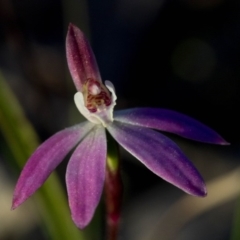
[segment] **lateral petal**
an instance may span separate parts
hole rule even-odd
[[[151,108],[132,108],[134,109],[121,110],[115,112],[114,119],[117,121],[144,127],[151,128],[176,134],[189,139],[202,142],[224,145],[229,145],[220,135],[210,128],[196,120],[183,114],[170,110],[165,109]]]
[[[76,149],[73,154],[67,166],[66,179],[67,188],[69,200],[69,205],[71,210],[72,218],[76,225],[81,229],[85,227],[89,223],[92,218],[96,208],[100,200],[101,195],[103,188],[105,176],[106,160],[106,154],[107,150],[105,130],[101,125],[97,125],[83,140]]]
[[[119,144],[140,161],[155,174],[186,192],[192,195],[201,196],[206,196],[206,188],[203,179],[197,170],[175,143],[163,135],[156,131],[138,126],[135,126],[123,123],[115,122],[107,127],[107,128],[111,134]]]
[[[23,169],[21,173],[14,191],[12,209],[14,209],[24,202],[28,198],[42,185],[51,173],[65,157],[71,149],[75,147],[78,142],[93,128],[94,124],[87,122],[85,122],[69,128],[68,128],[56,133],[39,146],[29,159]]]

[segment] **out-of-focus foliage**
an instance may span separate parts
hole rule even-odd
[[[14,95],[11,91],[0,72],[0,126],[1,130],[4,135],[9,147],[13,154],[14,158],[14,163],[18,169],[22,168],[30,154],[35,150],[38,145],[38,139],[31,125],[25,117],[21,108]],[[75,226],[71,220],[65,195],[57,175],[53,173],[49,179],[45,184],[38,192],[38,196],[36,199],[38,203],[36,206],[38,207],[39,213],[42,217],[45,228],[47,229],[51,238],[56,240],[72,238],[73,239],[83,239],[82,234]]]

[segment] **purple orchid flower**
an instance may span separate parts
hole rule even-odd
[[[14,192],[12,209],[15,209],[34,193],[45,181],[51,173],[71,150],[76,147],[67,166],[66,177],[66,182],[70,208],[73,220],[77,226],[82,229],[89,223],[100,200],[104,184],[107,152],[106,129],[121,146],[140,161],[155,174],[186,192],[196,196],[205,196],[207,192],[202,177],[193,165],[174,142],[162,134],[152,129],[170,132],[194,140],[209,143],[225,145],[226,141],[214,131],[197,121],[187,116],[170,110],[150,108],[139,108],[117,111],[113,114],[116,98],[114,87],[110,81],[106,81],[103,85],[94,55],[88,42],[81,30],[70,23],[66,41],[66,46],[68,66],[77,90],[74,98],[76,105],[80,112],[88,121],[63,130],[55,134],[38,147],[29,159],[21,173]]]

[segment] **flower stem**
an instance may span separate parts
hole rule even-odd
[[[107,165],[106,169],[105,192],[106,215],[107,239],[108,240],[117,240],[120,218],[121,207],[122,197],[122,179],[121,181],[119,158],[118,146],[114,139],[110,136],[108,134],[108,148]]]

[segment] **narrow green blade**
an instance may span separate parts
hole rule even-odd
[[[22,108],[0,72],[0,129],[4,136],[14,157],[14,162],[19,169],[23,167],[29,157],[39,144],[38,138],[33,128],[24,115]],[[66,195],[62,187],[56,174],[52,173],[50,177],[37,193],[37,198],[33,198],[37,200],[38,210],[42,217],[44,225],[48,232],[51,240],[81,240],[85,239],[82,232],[75,226],[71,219],[69,209],[67,204]]]

